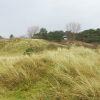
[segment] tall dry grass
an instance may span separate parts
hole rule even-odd
[[[96,50],[94,49],[90,49],[82,47],[78,47],[74,46],[69,49],[64,49],[58,48],[58,50],[49,51],[45,51],[39,54],[34,54],[31,56],[23,56],[9,57],[11,56],[5,57],[0,57],[0,88],[2,88],[2,90],[0,90],[0,94],[1,98],[5,93],[5,97],[8,98],[7,100],[12,96],[13,96],[18,99],[15,100],[64,100],[99,100],[100,98],[100,49]],[[13,90],[14,95],[7,96],[6,91],[7,93],[11,92],[11,94]],[[17,96],[15,95],[17,92]],[[23,99],[20,98],[23,97]]]

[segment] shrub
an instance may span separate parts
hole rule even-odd
[[[76,35],[76,39],[81,41],[90,43],[95,42],[100,43],[100,29],[95,29],[97,30],[89,29],[91,30],[86,30],[82,32],[80,32],[80,33]]]
[[[33,53],[37,53],[42,51],[45,50],[45,46],[44,48],[40,47],[31,47],[27,49],[26,49],[24,53],[22,54],[27,55],[31,56]]]
[[[63,36],[64,36],[64,32],[62,31],[55,31],[53,32],[49,32],[48,35],[48,40],[56,41],[60,41],[64,39]]]

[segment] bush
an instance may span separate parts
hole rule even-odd
[[[89,29],[91,30],[86,30],[76,35],[76,39],[80,41],[91,43],[94,42],[100,43],[100,29],[95,29],[97,30]]]
[[[60,41],[64,39],[63,36],[64,36],[64,32],[62,31],[55,31],[53,32],[49,32],[48,35],[48,40],[56,41]]]
[[[34,52],[33,48],[29,48],[25,50],[24,55],[29,55],[29,56]]]
[[[47,30],[45,28],[41,28],[39,34],[38,32],[38,37],[41,39],[47,39]]]
[[[33,54],[33,53],[37,53],[42,51],[46,48],[38,47],[31,47],[27,49],[26,49],[24,53],[24,55],[29,55],[29,56]]]

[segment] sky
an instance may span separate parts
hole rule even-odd
[[[81,24],[81,30],[83,30],[93,28],[100,28],[100,0],[0,0],[0,35],[8,37],[11,34],[13,34],[17,36],[22,35],[27,33],[27,31],[28,27],[35,26],[44,27],[48,29],[49,31],[58,30],[65,30],[66,28],[66,24],[70,23],[71,22],[77,22]]]

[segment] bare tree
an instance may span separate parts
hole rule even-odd
[[[73,35],[72,36],[73,41],[75,38],[75,34],[80,32],[81,26],[79,23],[75,23],[74,22],[67,24],[66,28],[68,32],[69,32]]]
[[[81,25],[78,23],[73,23],[75,22],[67,24],[66,28],[68,32],[69,31],[73,33],[79,33],[80,29],[81,29]]]
[[[37,26],[31,26],[33,27],[29,27],[27,33],[30,39],[31,38],[35,35],[33,34],[35,34],[39,32],[39,27]]]

